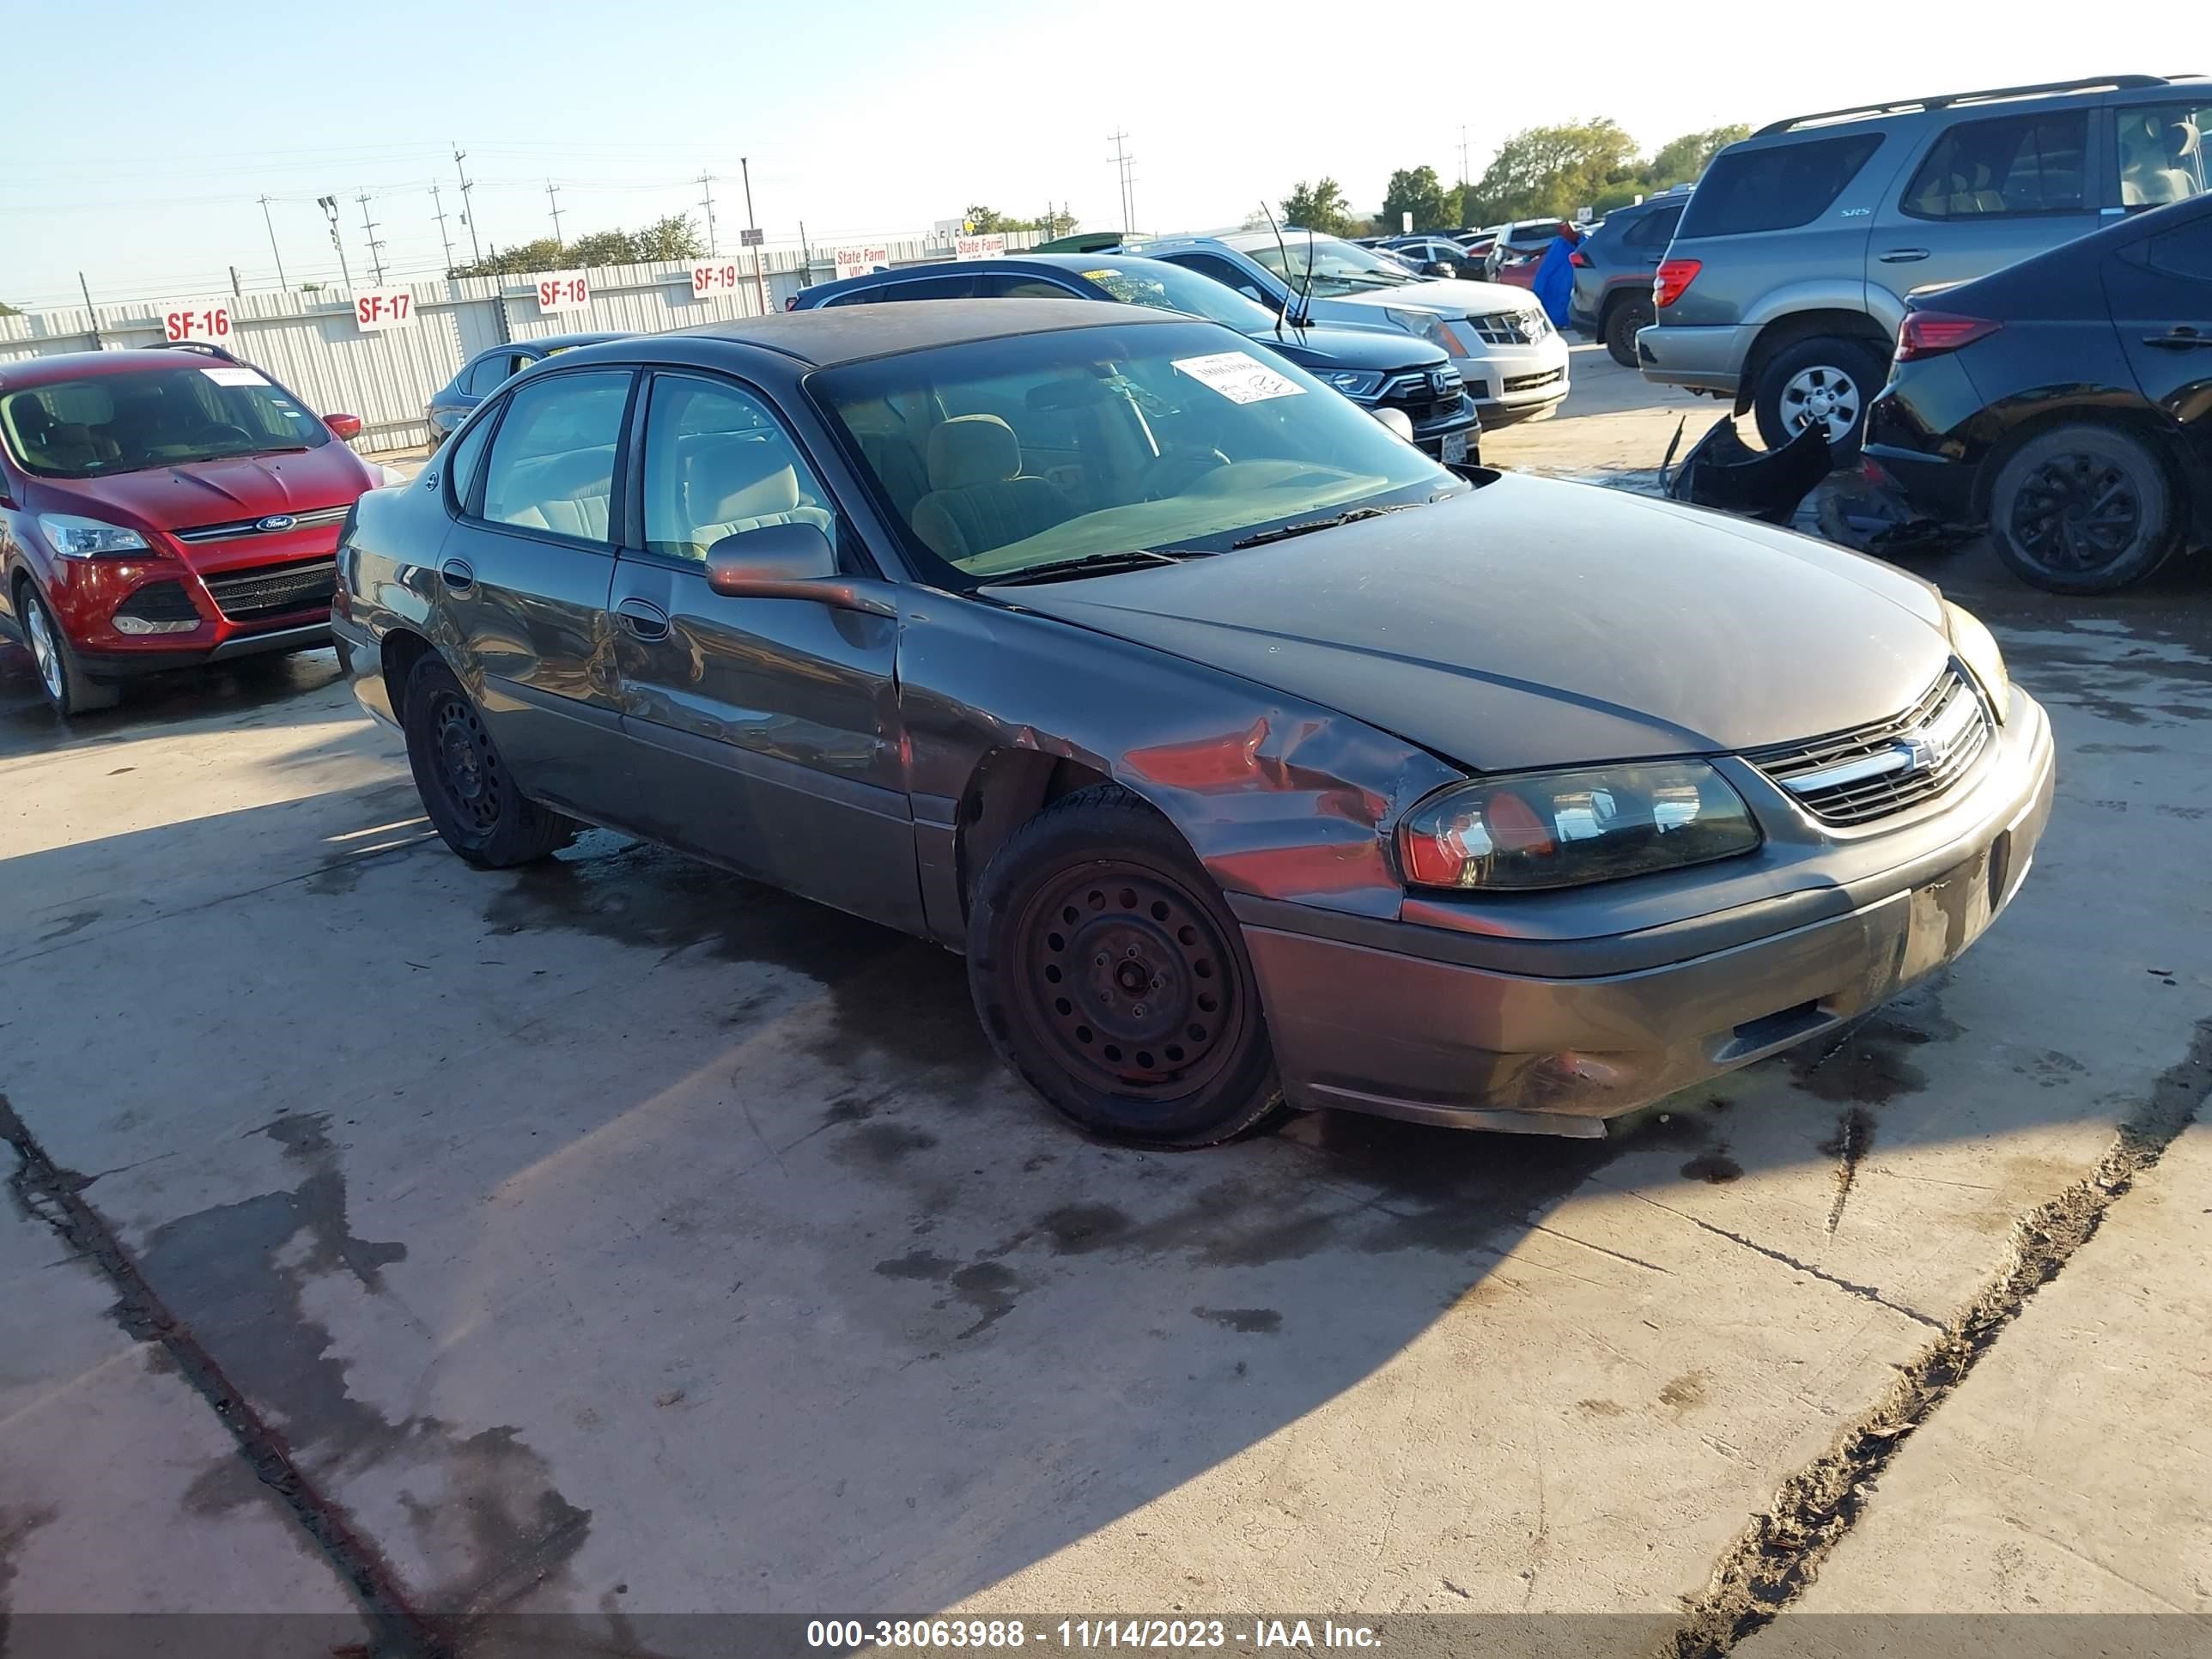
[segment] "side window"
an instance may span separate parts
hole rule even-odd
[[[1626,245],[1641,249],[1663,249],[1672,239],[1681,216],[1680,207],[1658,210],[1644,216],[1629,227],[1623,239]]]
[[[2150,238],[2147,249],[2147,263],[2154,269],[2172,276],[2212,283],[2212,216],[2201,217],[2195,223]]]
[[[1905,214],[1929,220],[1965,219],[2081,210],[2084,207],[2087,112],[2077,110],[1954,124],[1939,138],[1907,186],[1900,206]]]
[[[883,297],[900,301],[974,297],[977,290],[978,280],[973,274],[955,275],[900,283],[891,287]]]
[[[470,499],[470,487],[491,430],[497,422],[497,411],[494,409],[476,420],[450,447],[446,466],[448,501],[456,507],[463,507]]]
[[[510,358],[505,353],[494,353],[480,358],[468,369],[462,389],[465,393],[480,398],[490,395],[508,376]]]
[[[703,562],[714,544],[724,538],[775,525],[805,522],[833,535],[835,520],[827,493],[779,422],[758,398],[726,384],[673,374],[656,376],[647,418],[641,477],[647,550],[665,556]]]
[[[1802,140],[1758,149],[1726,151],[1706,170],[1684,212],[1677,235],[1692,238],[1788,228],[1808,224],[1826,212],[1882,143],[1879,133]]]
[[[1084,297],[1071,288],[1045,278],[1001,273],[984,276],[976,282],[976,297],[1021,297],[1068,298]]]
[[[1229,262],[1216,256],[1200,252],[1167,255],[1174,262],[1233,289],[1256,288],[1257,284],[1248,275]]]
[[[2203,139],[2212,125],[2212,103],[2197,105],[2177,104],[2124,108],[2115,112],[2115,136],[2122,204],[2130,209],[2161,205],[2190,198],[2212,188],[2212,157],[2208,157]]]
[[[616,449],[633,377],[625,370],[596,370],[549,376],[521,387],[510,397],[484,469],[482,517],[490,521],[604,544],[609,539]]]

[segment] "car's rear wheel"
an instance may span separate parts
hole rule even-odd
[[[2154,452],[2130,432],[2110,427],[2069,423],[2028,439],[2000,468],[1992,487],[1989,518],[1992,542],[2003,563],[2021,580],[2047,591],[2071,594],[2108,592],[2146,579],[2172,556],[2179,541],[2171,479]]]
[[[1602,337],[1607,352],[1615,362],[1627,368],[1637,368],[1636,335],[1642,328],[1651,325],[1656,317],[1650,297],[1632,295],[1615,301],[1606,315]]]
[[[1754,398],[1754,414],[1762,441],[1769,449],[1779,449],[1807,427],[1817,423],[1825,429],[1833,459],[1840,466],[1856,457],[1863,439],[1867,410],[1887,380],[1887,366],[1882,356],[1869,343],[1842,337],[1818,337],[1779,351],[1761,370]]]
[[[970,910],[968,956],[971,991],[988,1034],[1001,1057],[1058,1109],[1089,1131],[1117,1140],[1179,1149],[1213,1145],[1265,1127],[1285,1110],[1255,980],[1235,918],[1174,830],[1144,802],[1117,786],[1102,785],[1064,796],[1012,836],[982,872]]]
[[[30,651],[40,690],[57,715],[64,718],[113,707],[121,696],[118,685],[93,680],[85,672],[76,653],[35,586],[27,578],[18,584],[15,605]]]
[[[409,674],[403,722],[410,766],[426,813],[448,848],[472,864],[494,869],[524,864],[548,855],[570,840],[575,827],[571,821],[524,797],[506,767],[479,712],[444,660],[430,652],[418,659]]]

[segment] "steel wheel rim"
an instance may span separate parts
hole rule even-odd
[[[2063,454],[2046,459],[2028,473],[2014,499],[2008,526],[2014,544],[2030,562],[2048,571],[2088,574],[2109,568],[2132,550],[2140,534],[2142,518],[2142,495],[2128,471],[2105,459],[2086,454]]]
[[[431,711],[431,745],[434,767],[442,793],[456,812],[479,830],[488,830],[497,825],[505,787],[495,753],[476,709],[465,699],[448,694],[439,696]]]
[[[1779,403],[1784,427],[1794,435],[1818,420],[1832,444],[1843,441],[1855,427],[1860,412],[1861,393],[1854,379],[1847,372],[1828,366],[1815,365],[1801,371],[1784,385]]]
[[[64,681],[59,650],[47,623],[43,606],[33,598],[26,608],[26,625],[33,659],[41,684],[52,699],[58,704],[64,700]]]
[[[1114,860],[1064,873],[1042,889],[1024,912],[1020,984],[1031,1020],[1068,1071],[1085,1085],[1125,1097],[1164,1099],[1185,1095],[1212,1080],[1229,1065],[1248,1013],[1240,964],[1209,913],[1178,881],[1139,864]]]

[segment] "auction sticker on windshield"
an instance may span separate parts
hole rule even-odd
[[[211,367],[203,368],[202,373],[214,383],[223,386],[265,386],[270,384],[263,375],[251,368],[240,367]]]
[[[1233,402],[1243,404],[1291,395],[1302,395],[1305,389],[1243,352],[1229,351],[1173,361],[1173,367]]]

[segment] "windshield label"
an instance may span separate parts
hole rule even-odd
[[[251,368],[226,366],[204,368],[200,371],[210,380],[222,386],[264,386],[269,384],[265,378]]]
[[[1237,404],[1245,404],[1291,395],[1302,395],[1305,389],[1242,351],[1229,351],[1173,361],[1173,367]]]

